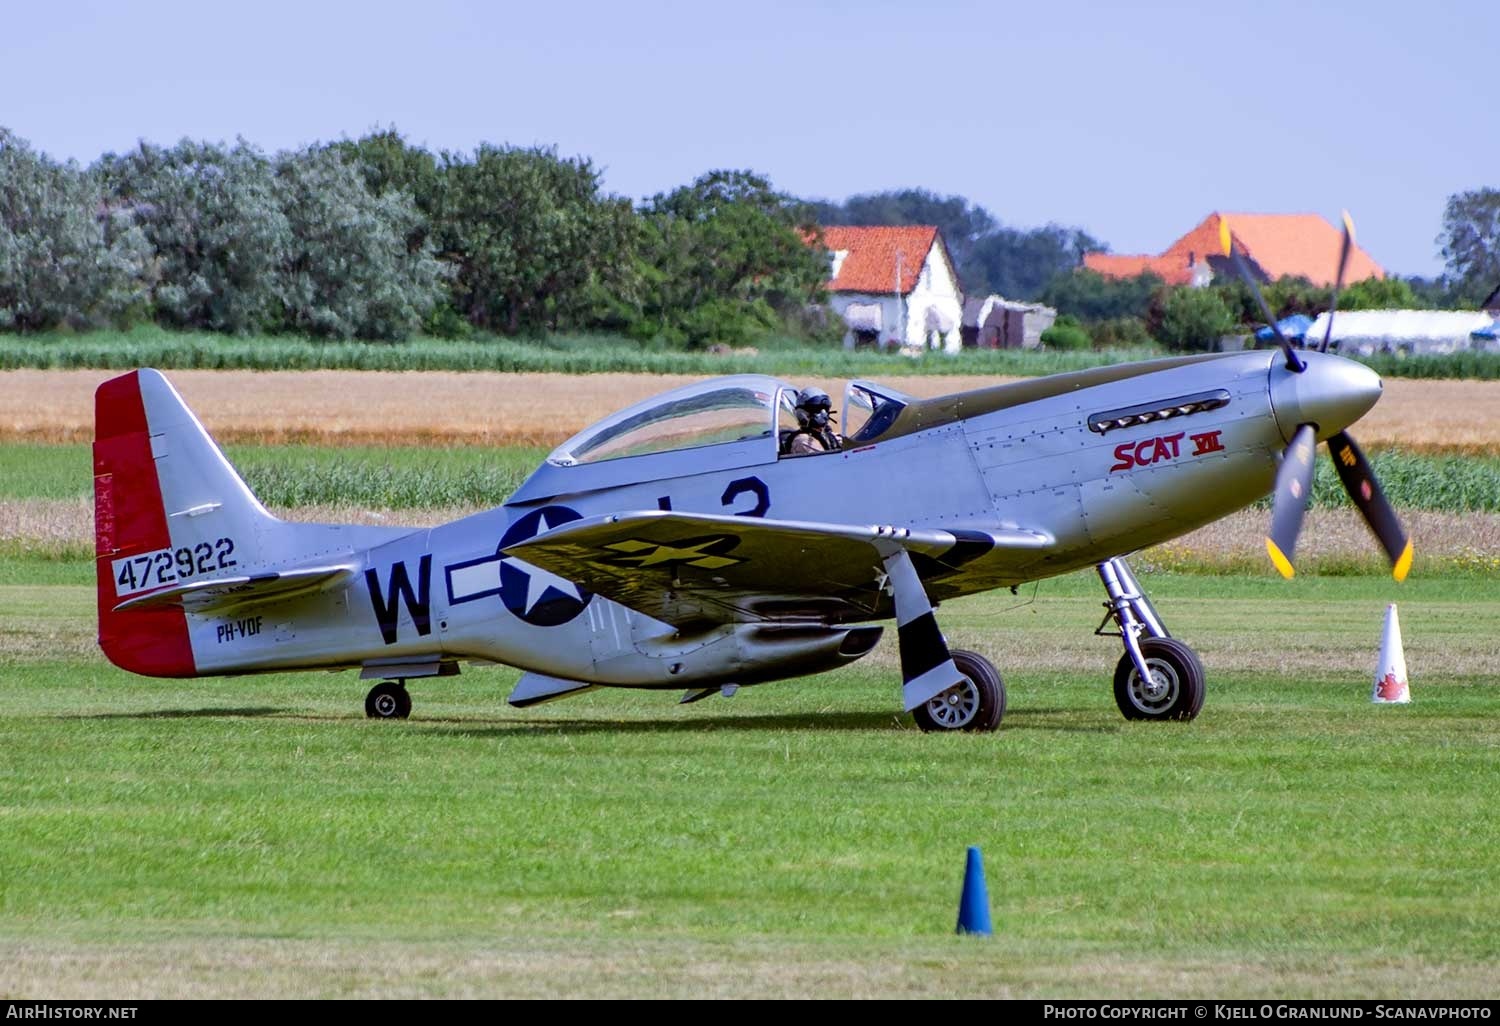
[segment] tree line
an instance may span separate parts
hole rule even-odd
[[[588,159],[563,157],[550,148],[482,145],[471,153],[433,153],[408,143],[394,130],[268,155],[242,139],[231,145],[184,141],[168,148],[144,142],[125,154],[108,154],[86,168],[52,159],[0,128],[0,329],[30,331],[153,323],[225,333],[296,333],[320,338],[403,339],[417,332],[452,337],[475,329],[511,335],[561,331],[610,331],[677,344],[742,340],[757,333],[803,323],[827,278],[827,256],[805,242],[815,225],[810,205],[776,191],[764,177],[748,171],[715,171],[637,205],[603,191],[600,172]]]
[[[56,161],[0,127],[0,330],[31,332],[144,323],[229,333],[396,340],[415,334],[610,332],[677,346],[747,342],[769,332],[830,340],[843,334],[820,305],[828,254],[807,243],[821,224],[935,224],[942,230],[966,294],[1042,300],[1064,312],[1088,345],[1160,341],[1191,348],[1210,326],[1256,323],[1257,313],[1242,286],[1216,283],[1210,290],[1170,289],[1152,277],[1117,282],[1078,268],[1084,252],[1108,247],[1077,227],[1015,228],[963,198],[910,189],[856,196],[839,203],[788,196],[754,171],[719,170],[638,203],[603,191],[601,173],[587,157],[560,157],[554,148],[481,145],[471,153],[429,152],[392,129],[269,155],[241,138],[232,145],[187,141],[168,147],[143,142],[124,154],[107,154],[87,167]],[[1355,285],[1340,300],[1341,307],[1472,303],[1500,281],[1500,189],[1451,197],[1439,241],[1451,274],[1431,283],[1409,278]],[[1327,308],[1327,291],[1296,281],[1274,283],[1266,290],[1279,315]]]

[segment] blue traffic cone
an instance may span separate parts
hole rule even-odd
[[[977,846],[969,846],[967,853],[967,860],[956,931],[960,935],[967,934],[981,936],[992,936],[992,930],[989,903],[981,852]]]

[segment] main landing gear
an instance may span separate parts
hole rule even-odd
[[[1115,701],[1127,720],[1190,720],[1197,716],[1203,704],[1205,685],[1203,668],[1194,650],[1170,635],[1124,559],[1117,557],[1098,564],[1096,568],[1107,592],[1106,613],[1095,634],[1121,637],[1125,650],[1114,672]],[[1104,630],[1111,620],[1118,626],[1117,633]]]
[[[371,688],[365,700],[365,709],[367,717],[374,719],[405,719],[409,717],[412,707],[411,697],[405,686],[405,679],[383,681]]]
[[[961,681],[912,710],[916,724],[924,732],[955,730],[974,732],[993,732],[999,725],[1006,707],[1006,693],[1003,681],[993,664],[977,653],[966,650],[953,650],[951,654],[954,664],[963,677]]]

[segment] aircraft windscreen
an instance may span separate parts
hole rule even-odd
[[[773,391],[738,384],[685,395],[673,393],[644,408],[626,411],[593,427],[560,448],[550,459],[555,464],[574,465],[770,437],[773,433]]]
[[[874,386],[861,382],[851,382],[845,391],[845,408],[843,414],[843,427],[847,444],[861,444],[874,441],[890,427],[907,404],[907,397],[892,390],[879,390]]]

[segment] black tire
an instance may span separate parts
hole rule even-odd
[[[1117,705],[1127,720],[1193,720],[1201,710],[1205,692],[1204,671],[1194,650],[1181,641],[1171,638],[1148,638],[1141,642],[1142,653],[1156,680],[1155,688],[1145,688],[1128,652],[1121,657],[1114,674],[1114,691]]]
[[[942,693],[913,710],[914,719],[922,732],[942,732],[959,730],[967,732],[990,732],[998,729],[1006,708],[1006,693],[1003,680],[993,665],[981,655],[968,650],[955,650],[951,654],[956,666],[966,679],[963,683]]]
[[[366,716],[373,719],[408,719],[412,706],[412,700],[403,682],[397,681],[383,681],[372,688],[367,695],[365,702]]]

